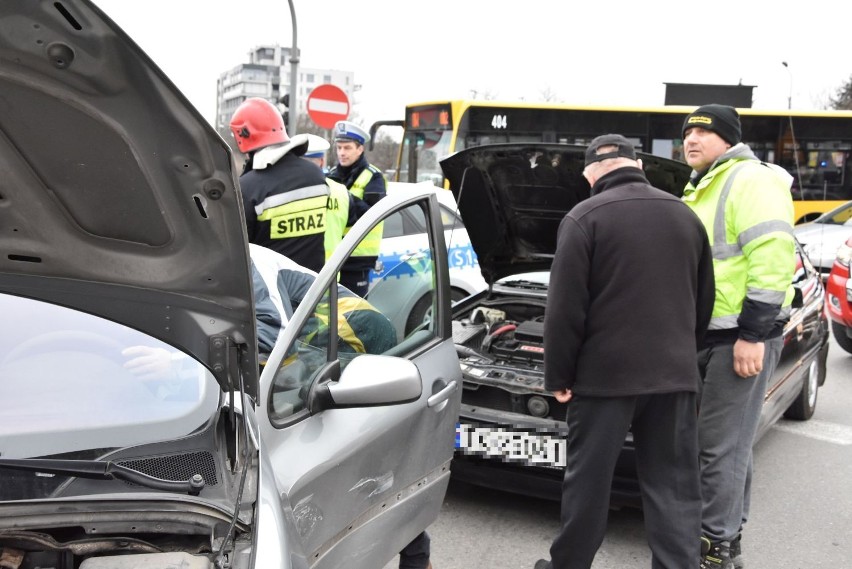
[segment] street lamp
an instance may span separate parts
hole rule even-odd
[[[290,93],[288,109],[289,117],[289,125],[287,125],[289,135],[293,136],[296,131],[298,113],[297,86],[299,55],[297,43],[297,25],[295,9],[293,0],[288,0],[292,23],[292,47],[289,60],[290,66]]]
[[[782,61],[781,63],[787,71],[789,76],[789,82],[788,105],[788,109],[791,109],[792,93],[793,87],[792,89],[793,81],[792,74],[786,61]]]

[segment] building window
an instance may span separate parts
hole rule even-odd
[[[323,81],[326,85],[327,84],[331,83],[331,76],[329,75],[324,75],[323,77]]]

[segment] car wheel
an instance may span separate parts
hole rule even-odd
[[[821,373],[821,368],[826,364],[818,355],[810,363],[799,394],[783,415],[787,418],[797,420],[807,420],[811,418],[814,413],[817,401],[818,387]]]
[[[831,325],[833,334],[835,339],[842,349],[852,354],[852,339],[847,334],[848,328],[841,324],[832,320]]]
[[[407,336],[425,322],[431,321],[431,294],[427,293],[422,296],[415,304],[410,312],[405,324],[405,335]],[[451,302],[454,303],[468,296],[466,292],[460,289],[451,288]]]

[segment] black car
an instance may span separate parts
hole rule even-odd
[[[453,333],[463,372],[463,397],[452,472],[456,478],[477,484],[540,497],[559,498],[565,458],[566,404],[560,403],[543,387],[543,326],[550,266],[555,252],[558,223],[575,204],[589,196],[590,187],[582,175],[584,147],[557,144],[501,144],[470,148],[444,159],[441,164],[454,194],[489,289],[454,305]],[[770,379],[757,436],[761,436],[782,416],[807,421],[815,410],[818,387],[824,383],[829,333],[823,305],[824,290],[818,273],[797,243],[797,270],[793,279],[797,292],[790,321],[785,330],[782,356],[774,376]],[[686,164],[640,153],[649,182],[679,197],[691,171]],[[616,468],[613,486],[613,503],[639,504],[632,439],[629,435]]]

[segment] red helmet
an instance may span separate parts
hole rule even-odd
[[[254,97],[245,100],[234,113],[230,121],[230,128],[241,152],[245,153],[274,144],[287,142],[289,138],[287,134],[282,115],[274,105],[265,99]]]

